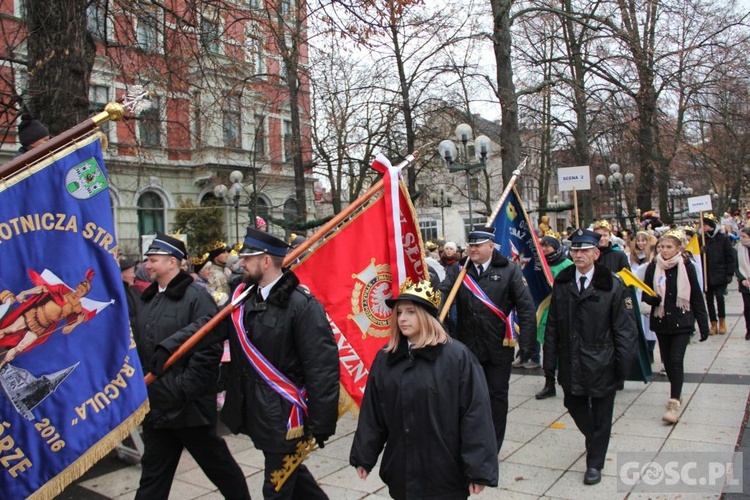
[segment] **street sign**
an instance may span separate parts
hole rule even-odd
[[[560,191],[585,190],[590,190],[591,188],[590,169],[588,165],[584,166],[578,166],[558,169],[558,185]]]
[[[710,195],[702,195],[704,196],[691,197],[687,199],[688,203],[688,211],[693,213],[697,213],[703,211],[712,211],[712,201]]]

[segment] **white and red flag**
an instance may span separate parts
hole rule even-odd
[[[338,225],[336,230],[320,238],[310,253],[301,258],[293,271],[325,308],[338,343],[342,386],[350,399],[344,403],[355,403],[359,408],[372,361],[387,340],[392,311],[384,301],[397,294],[400,286],[407,278],[416,281],[429,278],[423,257],[423,248],[417,218],[406,189],[400,178],[400,168],[392,166],[384,156],[379,155],[371,166],[384,174],[383,187],[363,203],[361,207]]]

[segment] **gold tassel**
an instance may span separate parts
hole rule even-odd
[[[149,410],[149,402],[147,399],[137,410],[106,435],[70,465],[28,497],[29,500],[52,499],[61,493],[66,487],[85,473],[91,467],[103,458],[129,435],[132,430],[142,422]]]
[[[300,438],[304,436],[304,426],[299,426],[295,427],[289,428],[286,434],[286,440],[292,440]]]
[[[271,472],[270,477],[271,482],[274,486],[274,490],[278,492],[291,474],[305,459],[315,448],[314,436],[310,436],[307,440],[301,441],[297,443],[295,452],[284,457],[283,461],[283,465],[281,469]]]
[[[511,339],[505,338],[503,341],[503,346],[506,347],[515,347],[516,345],[516,341],[515,339]]]

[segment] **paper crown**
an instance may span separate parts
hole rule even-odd
[[[562,241],[562,237],[560,233],[555,231],[551,229],[548,229],[548,230],[544,232],[543,236],[547,237],[545,236],[551,237],[559,241]]]
[[[205,264],[208,258],[209,253],[204,253],[202,256],[198,257],[190,257],[189,260],[194,266],[199,266]]]
[[[423,280],[415,283],[408,277],[400,288],[398,297],[387,299],[386,303],[389,307],[394,308],[397,302],[403,300],[408,300],[419,304],[423,306],[434,316],[436,316],[441,302],[441,292],[434,290],[431,284],[428,280]]]
[[[717,218],[713,213],[709,212],[705,212],[704,214],[703,212],[703,219],[707,219],[710,220],[714,222],[718,222],[718,220]]]
[[[223,241],[216,241],[209,246],[208,249],[209,252],[216,250],[225,249],[227,248],[227,244]]]
[[[662,236],[662,238],[667,237],[672,237],[678,240],[684,245],[685,237],[684,233],[681,230],[677,229],[669,229],[669,230],[665,232]]]
[[[599,228],[603,228],[609,230],[607,231],[612,231],[612,227],[610,223],[606,219],[602,219],[595,222],[593,228],[595,230]]]

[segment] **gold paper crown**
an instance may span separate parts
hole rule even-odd
[[[288,245],[292,245],[294,240],[298,235],[295,233],[291,233],[288,243]]]
[[[440,291],[435,291],[428,280],[423,280],[417,283],[413,283],[411,279],[407,278],[400,288],[399,299],[403,295],[416,297],[433,305],[434,307],[439,309],[441,301],[441,295]]]
[[[677,239],[682,243],[684,243],[685,239],[685,235],[684,234],[681,230],[677,229],[670,229],[663,234],[662,237],[665,237],[670,236]]]
[[[204,253],[201,257],[190,257],[189,260],[194,266],[196,266],[204,264],[208,258],[208,253]]]
[[[604,228],[611,232],[612,228],[612,227],[610,223],[605,219],[601,219],[603,220],[596,221],[593,227],[595,231],[598,228]]]
[[[543,236],[549,236],[554,238],[559,241],[563,241],[560,233],[555,231],[551,229],[548,229],[544,234]]]
[[[222,249],[227,247],[227,245],[224,241],[220,241],[220,240],[213,243],[208,247],[208,251],[210,252],[215,250]]]
[[[719,222],[715,215],[714,214],[710,212],[707,212],[703,214],[703,218],[711,220],[717,223]]]

